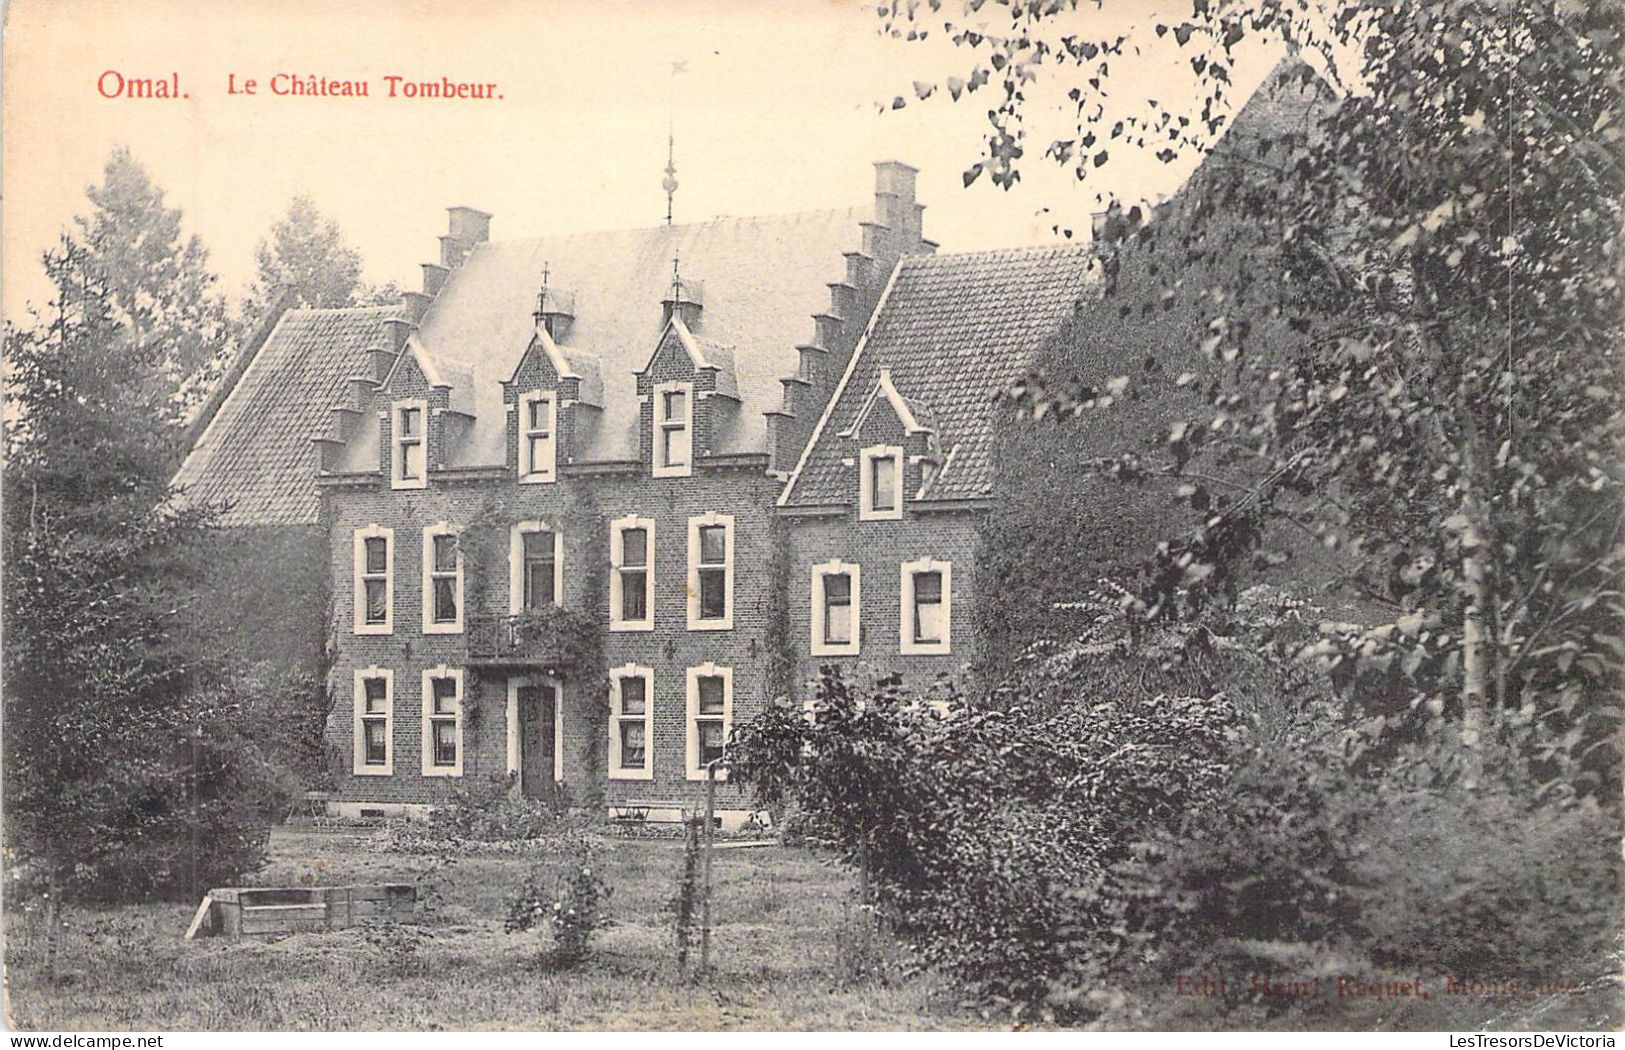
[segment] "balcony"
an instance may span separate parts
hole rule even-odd
[[[511,615],[474,614],[470,617],[466,630],[469,664],[491,668],[512,668],[537,669],[558,673],[588,668],[597,640],[597,626],[584,616],[556,606]]]

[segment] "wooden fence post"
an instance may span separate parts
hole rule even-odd
[[[717,764],[715,760],[707,764],[707,776],[702,866],[702,915],[700,972],[709,974],[710,966],[712,866],[712,855],[714,840],[715,791]]]

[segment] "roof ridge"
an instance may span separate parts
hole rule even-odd
[[[400,312],[403,308],[399,303],[393,304],[385,303],[347,306],[341,307],[310,307],[304,306],[292,308],[285,312],[289,315],[306,314],[327,316],[339,314],[356,314],[366,311],[381,311]]]
[[[1005,259],[1027,257],[1037,258],[1060,255],[1087,254],[1092,250],[1088,244],[1072,242],[1070,243],[1015,246],[999,248],[976,249],[969,251],[914,255],[904,257],[903,262],[910,266],[926,266],[948,262],[977,261],[999,258]]]
[[[475,251],[577,237],[587,237],[615,234],[648,233],[669,230],[678,231],[732,224],[755,222],[778,221],[864,212],[864,205],[852,205],[755,215],[721,216],[694,222],[667,224],[660,223],[618,227],[605,227],[501,240],[485,241],[475,246]]]

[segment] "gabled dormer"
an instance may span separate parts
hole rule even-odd
[[[854,487],[857,495],[858,520],[901,520],[905,498],[924,489],[933,470],[940,466],[938,437],[931,413],[922,405],[905,397],[898,389],[888,368],[882,368],[874,385],[862,401],[850,424],[839,436],[848,442],[852,454],[843,461],[855,469]]]
[[[545,484],[556,480],[559,466],[573,461],[579,450],[586,447],[588,433],[595,427],[602,404],[602,381],[597,361],[592,355],[563,345],[574,316],[573,298],[569,293],[543,285],[533,317],[534,329],[529,343],[510,377],[502,383],[507,424],[506,463],[521,484]]]
[[[732,347],[703,338],[691,329],[688,317],[698,321],[698,304],[689,299],[669,299],[664,305],[666,320],[655,349],[644,369],[636,374],[639,403],[640,461],[648,463],[653,477],[690,477],[695,460],[709,454],[736,423],[740,401]]]
[[[396,361],[373,398],[379,421],[381,470],[393,489],[404,490],[427,488],[430,473],[444,466],[448,450],[473,423],[473,415],[465,406],[453,404],[453,384],[413,336],[406,338]]]

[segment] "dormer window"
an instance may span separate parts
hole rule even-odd
[[[654,428],[653,475],[657,477],[685,477],[691,475],[693,417],[692,413],[693,387],[691,383],[674,383],[657,384],[654,393]]]
[[[396,402],[392,407],[392,440],[391,473],[392,487],[399,489],[426,487],[427,453],[426,441],[428,410],[425,400]]]
[[[555,480],[556,464],[556,401],[554,393],[549,391],[525,394],[519,402],[519,417],[520,421],[518,474],[521,483],[543,483]]]
[[[902,517],[902,480],[903,450],[896,446],[873,446],[862,450],[859,460],[860,476],[860,491],[859,520],[896,520]]]

